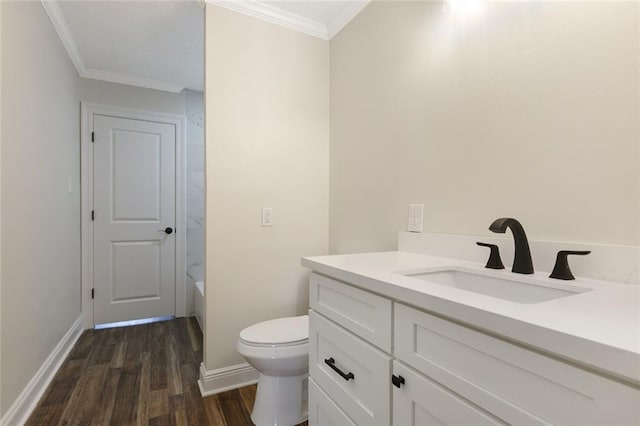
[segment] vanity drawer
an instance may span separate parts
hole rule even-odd
[[[310,306],[314,311],[322,313],[344,327],[387,352],[391,353],[391,334],[392,304],[391,300],[312,272],[310,279]]]
[[[390,421],[390,397],[391,358],[384,353],[313,311],[310,311],[309,351],[310,376],[356,424],[367,425],[387,425]]]
[[[417,426],[442,424],[449,425],[504,425],[504,423],[487,412],[452,393],[441,385],[417,373],[397,362],[393,362],[393,369],[396,376],[403,378],[404,382],[400,388],[393,386],[393,425]]]
[[[357,426],[329,397],[311,378],[309,381],[309,397],[308,422],[310,426]]]
[[[401,304],[395,304],[395,354],[399,359],[511,424],[531,423],[578,424],[638,424],[640,420],[640,392],[634,388],[543,355]]]

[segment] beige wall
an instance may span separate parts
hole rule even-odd
[[[173,93],[96,80],[80,78],[81,100],[85,102],[95,103],[163,113],[185,115],[185,96],[184,92],[178,93]]]
[[[328,42],[208,4],[206,14],[206,270],[206,342],[205,367],[210,370],[243,362],[235,347],[240,329],[259,321],[305,313],[308,305],[307,271],[299,265],[301,256],[326,253],[328,244],[329,66],[329,46]],[[260,227],[260,207],[273,207],[273,228]]]
[[[406,230],[408,203],[424,203],[424,231],[463,234],[488,234],[487,227],[497,216],[519,217],[531,239],[640,245],[639,84],[638,2],[486,2],[484,12],[474,17],[447,13],[438,2],[373,2],[331,41],[331,124],[330,249],[333,253],[395,249],[398,230]]]
[[[2,2],[2,159],[1,170],[2,216],[1,220],[2,238],[1,338],[2,342],[1,371],[1,415],[5,413],[73,323],[80,315],[80,244],[79,151],[80,111],[79,78],[40,2]],[[72,193],[68,192],[68,179],[71,179]]]

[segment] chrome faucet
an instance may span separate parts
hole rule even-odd
[[[520,222],[512,218],[499,218],[492,223],[489,228],[492,232],[501,233],[505,233],[507,228],[511,229],[513,235],[515,247],[515,254],[512,268],[512,272],[524,274],[533,274],[534,270],[529,246],[526,234]]]

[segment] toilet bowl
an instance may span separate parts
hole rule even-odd
[[[308,419],[307,391],[308,381],[308,315],[303,316],[275,319],[255,324],[242,330],[237,345],[238,352],[260,373],[255,401],[251,416],[252,421],[258,426],[292,426]]]

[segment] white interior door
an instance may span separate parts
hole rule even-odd
[[[176,259],[175,218],[175,182],[176,128],[173,124],[95,115],[93,123],[94,138],[93,155],[94,245],[93,249],[94,293],[94,323],[99,324],[171,315],[175,315],[175,269]]]

